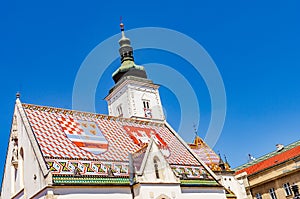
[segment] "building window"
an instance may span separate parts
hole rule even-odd
[[[122,107],[121,103],[118,107],[117,105],[117,109],[118,117],[122,117],[123,115]]]
[[[288,196],[292,195],[291,189],[289,183],[285,183],[284,185],[283,183],[283,187],[285,191],[285,195]]]
[[[152,118],[152,110],[150,108],[149,101],[147,100],[143,100],[143,104],[145,117],[150,118]]]
[[[159,173],[158,162],[159,160],[156,158],[154,158],[153,163],[154,161],[154,166],[156,178],[159,179],[160,177]]]
[[[149,109],[149,101],[147,100],[143,100],[143,105],[144,109]]]
[[[270,192],[271,199],[277,199],[276,194],[274,188],[270,188],[272,189],[269,189],[269,194]]]
[[[255,197],[257,198],[255,199],[262,199],[262,197],[261,193],[256,193]]]
[[[20,150],[20,187],[23,188],[24,186],[24,151],[22,147]]]

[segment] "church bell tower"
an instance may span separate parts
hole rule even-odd
[[[116,85],[111,89],[109,93],[105,99],[108,103],[108,107],[109,115],[127,118],[136,118],[150,120],[165,120],[159,93],[158,89],[159,85],[155,84],[147,78],[147,75],[144,67],[134,63],[133,49],[131,45],[130,39],[125,36],[124,28],[124,24],[122,22],[120,25],[122,35],[119,41],[120,46],[119,51],[121,59],[121,66],[113,73],[112,77]]]

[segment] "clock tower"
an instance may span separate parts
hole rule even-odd
[[[113,73],[112,77],[116,85],[111,89],[109,93],[105,99],[108,103],[108,107],[109,115],[113,116],[117,116],[127,118],[136,118],[150,120],[158,120],[162,121],[166,119],[165,118],[163,111],[159,93],[158,89],[159,85],[155,84],[148,78],[144,67],[134,63],[133,49],[131,45],[130,39],[125,36],[124,27],[123,23],[120,24],[122,36],[119,42],[120,47],[119,51],[121,59],[121,66]]]

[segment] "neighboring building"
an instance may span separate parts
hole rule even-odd
[[[48,199],[85,198],[104,198],[141,199],[145,198],[160,199],[174,199],[178,198],[199,199],[226,199],[225,188],[218,182],[218,178],[212,171],[190,148],[166,122],[163,114],[157,85],[153,84],[147,77],[144,67],[136,65],[133,58],[133,51],[130,45],[130,40],[125,37],[123,26],[121,23],[122,36],[120,42],[121,67],[113,74],[113,78],[116,83],[106,98],[109,108],[109,115],[105,115],[22,103],[17,95],[7,152],[1,191],[2,199],[15,198],[44,198]]]
[[[245,188],[242,183],[242,181],[237,180],[234,175],[235,172],[231,169],[229,164],[226,158],[225,157],[225,162],[223,161],[221,157],[214,152],[200,137],[196,136],[193,143],[188,144],[189,146],[198,156],[221,180],[221,184],[226,188],[227,194],[227,198],[232,198],[243,199],[247,198]]]
[[[289,199],[293,199],[295,195],[292,190],[291,186],[296,185],[300,186],[300,140],[287,146],[279,145],[281,144],[275,145],[277,146],[277,150],[263,156],[259,158],[241,166],[235,169],[236,171],[236,178],[242,181],[246,189],[248,198],[250,199],[254,198],[259,199],[282,199],[286,198]]]

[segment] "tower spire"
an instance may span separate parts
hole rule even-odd
[[[130,39],[125,36],[124,25],[121,20],[120,27],[122,36],[120,40],[119,39],[119,44],[120,46],[119,51],[121,58],[121,63],[122,63],[127,60],[134,61],[133,54],[133,47],[132,49]]]
[[[220,167],[222,171],[226,169],[225,166],[225,164],[223,160],[222,159],[220,152],[218,152],[218,155],[220,159],[219,160],[219,167]]]
[[[121,64],[112,75],[112,77],[115,83],[114,87],[110,89],[109,94],[105,98],[108,104],[109,115],[127,118],[139,118],[149,120],[153,120],[164,121],[165,119],[161,103],[158,89],[159,85],[155,84],[148,78],[144,67],[140,65],[135,64],[133,56],[133,49],[130,40],[126,37],[123,23],[121,18],[120,26],[121,32],[121,37],[119,41],[119,51],[121,59]]]
[[[147,79],[147,76],[144,67],[139,65],[135,64],[133,54],[133,49],[131,45],[130,39],[125,36],[124,23],[123,25],[122,18],[121,19],[120,25],[121,33],[121,37],[119,41],[120,49],[119,47],[119,52],[121,60],[121,66],[114,72],[112,76],[116,84],[122,77],[129,76],[133,76]]]

